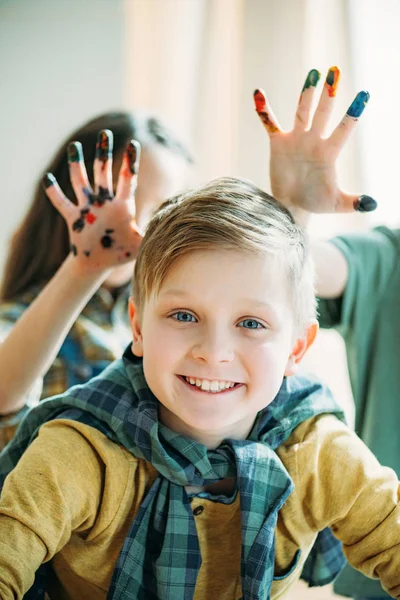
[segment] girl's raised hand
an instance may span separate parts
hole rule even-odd
[[[364,91],[358,93],[340,123],[329,137],[323,137],[332,111],[341,70],[333,66],[329,71],[316,109],[313,115],[311,109],[320,74],[317,70],[311,70],[307,77],[299,100],[293,129],[289,132],[282,131],[274,115],[262,90],[255,90],[254,95],[256,110],[269,135],[271,152],[270,165],[271,188],[273,195],[290,209],[298,213],[326,213],[358,211],[363,212],[374,210],[378,203],[369,196],[361,196],[344,192],[338,185],[336,170],[336,160],[350,134],[354,129],[369,99],[369,93]]]
[[[81,143],[72,141],[68,149],[68,158],[71,181],[78,202],[77,206],[65,196],[52,173],[47,173],[43,180],[46,193],[54,206],[65,219],[69,231],[71,252],[79,263],[83,271],[90,272],[105,270],[133,260],[136,256],[142,236],[135,222],[135,203],[134,199],[140,154],[140,144],[134,140],[129,143],[124,154],[115,196],[113,192],[112,171],[112,159],[113,137],[111,130],[104,130],[99,133],[94,164],[94,174],[95,190],[90,186],[84,162]]]

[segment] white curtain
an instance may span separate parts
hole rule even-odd
[[[126,102],[128,107],[144,107],[157,111],[188,139],[193,142],[197,158],[196,173],[200,181],[223,175],[234,175],[249,178],[265,189],[269,189],[268,163],[269,154],[267,137],[254,111],[252,93],[257,86],[265,89],[282,126],[287,129],[291,128],[298,98],[308,70],[315,67],[325,74],[329,67],[338,64],[342,69],[342,81],[332,119],[332,127],[342,117],[356,93],[359,81],[354,79],[349,40],[349,13],[347,0],[126,0]],[[342,339],[334,332],[322,332],[306,363],[306,367],[316,372],[327,381],[352,415],[352,407]],[[343,153],[339,163],[340,178],[345,188],[363,191],[360,162],[359,139],[355,135]],[[329,237],[337,232],[369,227],[371,221],[364,216],[315,217],[310,233]]]

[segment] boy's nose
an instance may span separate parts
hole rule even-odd
[[[193,357],[197,360],[211,364],[214,364],[233,361],[234,356],[234,352],[231,341],[229,337],[214,333],[213,335],[208,335],[199,340],[193,345],[192,352]]]

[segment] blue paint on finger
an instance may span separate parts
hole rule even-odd
[[[377,204],[376,200],[371,197],[367,195],[361,195],[354,203],[353,205],[355,210],[359,212],[370,212],[376,209],[377,208]]]
[[[363,112],[370,98],[369,92],[364,91],[359,92],[350,106],[346,114],[353,118],[359,118]]]

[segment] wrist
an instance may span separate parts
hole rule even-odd
[[[311,215],[308,211],[307,211],[295,206],[289,209],[295,221],[302,229],[307,230]]]
[[[61,267],[61,269],[67,272],[69,277],[73,278],[78,283],[86,285],[99,287],[102,284],[112,271],[112,268],[108,267],[102,267],[95,269],[91,266],[89,268],[81,263],[83,262],[78,260],[71,253],[65,260]]]
[[[299,225],[302,229],[306,230],[310,221],[311,213],[295,205],[291,204],[289,199],[285,199],[281,200],[279,200],[287,209],[291,214],[297,225]]]

